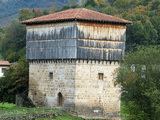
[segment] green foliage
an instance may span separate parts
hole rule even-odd
[[[96,11],[96,9],[90,5],[86,6],[86,8],[87,9],[91,10]]]
[[[116,7],[114,7],[108,6],[110,7],[106,7],[102,9],[102,13],[109,14],[110,15],[114,15],[118,13],[118,11]]]
[[[26,29],[25,25],[23,25],[17,20],[13,20],[11,24],[10,25],[5,27],[5,33],[1,39],[0,46],[0,51],[4,59],[7,60],[11,62],[16,62],[20,57],[25,55],[26,38]]]
[[[3,61],[4,60],[1,54],[0,55],[0,60]]]
[[[49,13],[53,13],[57,11],[59,9],[55,6],[51,6],[53,7],[49,8]]]
[[[69,3],[63,6],[61,10],[59,11],[64,10],[71,9],[72,7],[72,9],[81,7],[78,5],[80,4],[77,4],[75,0],[69,0]]]
[[[41,14],[45,15],[48,15],[49,14],[49,10],[47,9],[45,9],[41,12],[44,12]]]
[[[71,6],[69,7],[73,6],[76,6],[76,1],[74,0],[69,0],[69,3],[67,3]]]
[[[129,102],[124,104],[124,107],[123,107],[121,112],[124,114],[124,112],[127,117],[126,119],[131,120],[135,120],[133,119],[139,120],[143,120],[144,117],[145,119],[146,113],[145,115],[144,111],[143,111],[138,107],[140,106],[138,106],[132,102],[130,100]]]
[[[102,9],[103,8],[107,6],[108,6],[104,0],[87,0],[85,4],[84,3],[85,8],[90,8],[88,9],[93,10],[93,8],[97,10],[97,11],[101,11]]]
[[[24,8],[20,10],[19,15],[18,17],[20,21],[23,21],[34,17],[34,16],[33,12],[29,9],[28,8]]]
[[[114,6],[116,6],[118,8],[122,9],[126,9],[130,7],[129,5],[130,5],[128,0],[117,0],[114,2]]]
[[[15,104],[11,103],[0,103],[0,112],[2,108],[3,109],[15,107]]]
[[[152,44],[156,44],[158,41],[157,42],[158,38],[158,34],[156,29],[154,29],[154,27],[150,21],[146,21],[144,24],[144,38],[145,36],[144,40],[145,39],[144,43],[147,44],[151,45]]]
[[[6,102],[10,102],[14,103],[15,101],[15,95],[19,93],[22,93],[28,89],[29,70],[28,63],[27,61],[26,63],[25,57],[22,57],[16,64],[15,66],[11,66],[4,74],[5,77],[0,78],[0,96],[3,96],[1,97],[0,97],[0,101]]]
[[[39,17],[43,15],[43,11],[39,8],[34,8],[33,11],[32,15],[34,12],[34,17]],[[30,17],[33,18],[33,16]],[[29,19],[30,19],[30,18],[29,17]]]
[[[125,113],[129,115],[128,119],[134,119],[139,120],[143,119],[148,120],[154,120],[159,118],[160,116],[158,113],[160,112],[160,102],[159,104],[160,98],[160,50],[160,46],[150,46],[146,47],[138,47],[136,52],[129,52],[129,53],[125,55],[124,60],[121,64],[121,66],[118,71],[118,74],[116,82],[122,85],[122,101],[123,99],[125,106],[126,104],[126,110],[124,110]]]

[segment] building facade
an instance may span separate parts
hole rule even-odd
[[[27,37],[26,35],[27,43],[27,59],[29,62],[29,96],[36,106],[57,107],[61,108],[71,113],[75,113],[78,117],[89,118],[107,118],[111,116],[113,117],[119,115],[120,105],[120,87],[114,85],[115,70],[119,67],[118,62],[123,59],[124,51],[125,53],[126,29],[126,24],[130,24],[132,22],[104,14],[92,11],[85,9],[71,9],[32,19],[21,22],[27,25]]]
[[[3,77],[4,76],[4,72],[9,68],[11,64],[7,61],[0,61],[0,77]]]

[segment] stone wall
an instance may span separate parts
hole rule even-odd
[[[62,108],[68,111],[74,111],[79,117],[88,118],[107,118],[107,115],[113,116],[118,114],[120,107],[120,89],[118,86],[114,86],[114,75],[115,71],[120,65],[116,62],[99,61],[75,60],[52,60],[50,61],[30,61],[30,73],[29,92],[29,96],[34,102],[37,106],[41,106],[54,107],[58,106],[58,93],[61,93],[63,97],[62,104]],[[51,71],[53,74],[53,79],[48,78]],[[102,78],[98,75],[103,75],[103,78]]]
[[[112,62],[112,63],[104,61],[98,62],[100,61],[81,61],[76,64],[76,88],[75,97],[76,109],[78,113],[86,114],[86,117],[91,117],[94,115],[98,117],[99,114],[104,115],[104,118],[107,114],[111,114],[116,113],[120,110],[120,88],[114,86],[114,75],[115,71],[119,66],[117,62]],[[98,74],[100,74],[98,73],[103,74],[103,79],[99,79]],[[80,109],[83,108],[85,109]]]
[[[66,106],[71,103],[73,104],[74,103],[75,87],[75,70],[76,68],[75,63],[66,61],[41,61],[37,62],[30,62],[29,70],[29,96],[34,102],[37,106],[45,106],[49,107],[58,106],[58,102],[57,104],[58,98],[58,93],[61,93],[63,96],[63,106],[66,105]],[[49,77],[49,73],[52,72],[53,74],[53,79],[50,79]]]

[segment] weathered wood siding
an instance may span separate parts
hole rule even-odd
[[[62,39],[60,40],[44,41],[37,41],[31,42],[27,42],[27,59],[72,59],[76,58],[77,49],[76,48],[76,40],[74,39],[62,40]]]
[[[103,40],[121,41],[126,41],[126,26],[121,24],[111,24],[107,23],[109,24],[91,23],[78,22],[78,30],[77,37],[80,38],[90,39]]]
[[[45,24],[41,25],[33,25],[27,26],[27,37],[26,35],[27,44],[26,49],[27,47],[27,59],[29,60],[40,59],[85,59],[106,60],[122,60],[124,54],[126,37],[126,25],[110,24],[89,23],[75,22],[66,22],[64,23]]]
[[[27,26],[27,34],[26,38],[27,42],[26,49],[27,47],[27,58],[28,60],[39,59],[75,59],[76,57],[77,52],[76,43],[76,39],[73,38],[76,38],[76,23],[74,22],[65,22],[67,23],[49,24]]]
[[[126,32],[126,26],[121,24],[107,24],[93,23],[89,23],[79,22],[78,24],[77,22],[78,29],[77,34],[77,38],[79,38],[77,42],[77,49],[78,55],[77,53],[77,58],[82,59],[91,59],[110,60],[122,60],[124,55],[125,50]]]
[[[29,41],[45,40],[63,39],[74,38],[76,38],[76,32],[75,30],[77,26],[75,22],[68,22],[64,23],[50,24],[36,25],[28,26],[27,29],[27,33],[26,40]]]

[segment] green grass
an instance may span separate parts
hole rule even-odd
[[[26,107],[16,107],[15,104],[9,103],[0,103],[0,111],[4,111],[13,110],[26,109]]]
[[[16,106],[14,105],[16,104],[8,103],[0,103],[0,108],[8,108],[8,109]]]
[[[11,117],[16,115],[17,116],[29,115],[34,114],[49,113],[53,113],[57,116],[56,117],[48,118],[37,118],[33,120],[83,120],[85,119],[75,117],[68,114],[66,114],[68,113],[62,110],[55,109],[39,108],[33,108],[19,107],[15,107],[15,104],[6,103],[2,104],[4,103],[0,103],[0,109],[1,117],[3,118],[8,116],[9,115]]]
[[[9,114],[10,118],[12,116],[16,116],[14,115],[18,116],[27,115],[33,114],[48,113],[55,113],[56,115],[56,117],[52,118],[37,118],[34,120],[83,120],[83,119],[72,116],[68,114],[64,111],[55,109],[51,109],[37,108],[33,108],[19,107],[15,107],[15,104],[5,103],[0,103],[0,112],[4,112],[5,113],[1,114],[1,117],[7,117]]]

